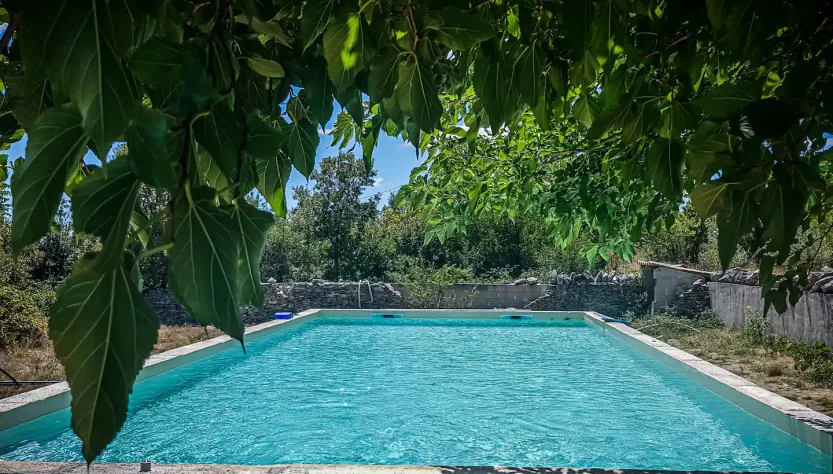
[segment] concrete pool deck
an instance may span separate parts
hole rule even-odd
[[[150,473],[169,474],[700,474],[719,473],[726,474],[730,471],[683,471],[582,468],[523,468],[492,466],[376,466],[354,465],[280,465],[262,466],[181,464],[182,465],[160,465],[154,464]],[[85,474],[89,473],[124,474],[132,474],[138,472],[138,464],[120,464],[94,463],[88,470],[86,464],[82,463],[0,462],[0,474]],[[753,471],[744,474],[755,474]]]
[[[593,312],[521,311],[508,309],[496,310],[349,310],[345,309],[327,310],[307,310],[290,320],[277,320],[246,328],[246,341],[253,341],[309,320],[325,317],[378,317],[482,319],[495,319],[511,315],[531,317],[537,320],[583,320],[656,360],[690,377],[705,387],[757,417],[792,435],[829,456],[833,455],[833,419],[795,402],[768,391],[741,377],[621,323],[603,320],[604,316]],[[447,474],[480,473],[470,469],[494,469],[490,468],[455,468],[450,472],[438,467],[361,466],[317,466],[307,465],[255,467],[245,466],[169,466],[155,465],[154,472],[184,472],[188,473],[241,472],[261,473],[266,472],[305,472],[327,474],[372,473]],[[70,393],[67,383],[59,383],[0,400],[0,432],[70,406]],[[137,378],[137,382],[230,348],[240,344],[227,336],[221,336],[151,356]],[[33,463],[0,461],[0,472],[30,472],[34,473],[75,472],[74,463]],[[505,468],[506,471],[482,471],[507,473],[570,472],[653,472],[634,470],[574,470]],[[93,464],[114,470],[101,472],[137,472],[137,465]]]

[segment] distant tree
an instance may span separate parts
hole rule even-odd
[[[315,183],[312,189],[297,187],[294,190],[298,205],[292,216],[292,220],[299,220],[298,226],[307,228],[310,236],[325,242],[327,246],[326,254],[329,258],[324,275],[327,279],[356,278],[360,276],[359,251],[366,225],[378,215],[379,195],[363,202],[360,197],[364,189],[373,185],[376,171],[366,172],[364,162],[351,153],[340,153],[336,157],[323,158],[319,170],[313,172],[310,177]]]

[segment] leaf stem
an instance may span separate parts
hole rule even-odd
[[[145,258],[149,257],[157,253],[169,250],[174,246],[174,242],[168,242],[168,243],[158,246],[154,248],[145,250],[139,253],[136,260],[141,260]]]

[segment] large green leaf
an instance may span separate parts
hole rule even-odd
[[[212,189],[199,187],[181,195],[176,203],[174,217],[174,246],[169,252],[169,281],[173,293],[186,309],[200,324],[216,326],[232,337],[243,342],[244,327],[239,311],[240,293],[238,262],[240,255],[241,244],[235,221],[228,212],[220,209],[214,205],[215,194]]]
[[[83,117],[82,125],[94,143],[100,158],[104,158],[113,142],[120,137],[138,111],[138,98],[131,73],[122,65],[121,59],[132,44],[133,12],[129,10],[128,2],[109,2],[105,0],[79,0],[68,8],[64,0],[38,0],[30,8],[39,13],[28,16],[23,24],[24,37],[21,41],[24,55],[42,57],[48,76],[68,95]]]
[[[102,266],[94,257],[86,257],[76,265],[72,274],[60,285],[49,319],[49,334],[54,346],[55,354],[64,367],[71,392],[72,428],[82,441],[84,457],[90,464],[115,437],[126,419],[129,397],[136,377],[157,341],[158,319],[139,291],[137,280],[131,276],[136,265],[127,254],[123,264]]]
[[[459,8],[449,7],[438,12],[438,16],[442,21],[442,25],[436,28],[437,34],[437,39],[449,48],[461,51],[468,50],[480,43],[495,36],[498,32],[489,23],[481,19],[477,15],[462,12]]]
[[[182,77],[185,53],[182,45],[163,37],[155,37],[140,47],[131,57],[129,63],[132,73],[143,83],[150,86],[169,86],[177,83]]]
[[[114,229],[124,228],[129,220],[139,191],[140,183],[132,172],[129,160],[125,159],[118,159],[108,163],[74,187],[71,195],[72,205],[73,226],[76,231],[93,235],[106,239]],[[119,247],[123,246],[123,241]]]
[[[35,121],[41,114],[54,105],[52,95],[51,89],[47,80],[43,79],[38,80],[26,76],[22,77],[13,77],[5,78],[6,96],[9,106],[18,122],[27,130],[33,127]]]
[[[252,114],[247,118],[248,134],[246,145],[246,152],[258,158],[268,158],[273,157],[278,154],[286,139],[283,133],[274,127],[267,123],[261,118]]]
[[[674,200],[679,199],[682,190],[681,183],[681,170],[683,159],[683,150],[681,145],[677,141],[657,138],[653,142],[648,157],[647,162],[649,175],[656,188],[664,195],[668,198]]]
[[[243,135],[240,124],[226,101],[216,103],[210,114],[200,118],[193,124],[194,136],[198,143],[204,147],[216,162],[217,165],[227,179],[233,181],[237,179],[237,165],[238,153],[243,141]]]
[[[572,116],[586,127],[591,127],[593,124],[598,114],[598,106],[590,99],[584,96],[577,99],[572,109]]]
[[[279,78],[284,77],[285,72],[282,66],[278,63],[272,60],[261,58],[247,58],[246,63],[250,69],[264,77],[271,78]]]
[[[752,230],[757,221],[758,205],[754,194],[751,190],[738,188],[725,193],[723,209],[718,214],[717,218],[718,232],[718,252],[723,270],[729,268],[741,238]]]
[[[167,144],[168,137],[167,132],[168,128],[164,116],[148,108],[143,108],[138,119],[127,131],[125,135],[129,152],[129,158],[135,173],[143,182],[158,188],[173,189],[177,186],[177,176],[168,155]]]
[[[330,22],[324,34],[323,41],[324,55],[327,61],[327,69],[330,79],[338,90],[342,90],[353,84],[356,76],[365,66],[372,56],[372,49],[364,31],[362,17],[358,11],[349,13],[340,13]]]
[[[773,168],[773,174],[776,179],[769,183],[764,194],[764,202],[762,207],[767,222],[766,233],[769,240],[769,248],[780,252],[776,262],[783,262],[789,253],[796,234],[805,216],[805,204],[810,191],[804,186],[805,182],[798,176],[792,164],[788,162],[779,162]]]
[[[404,112],[412,116],[422,131],[430,133],[438,126],[440,117],[442,113],[442,105],[438,97],[438,90],[433,75],[428,68],[417,61],[410,60],[400,62],[398,69],[398,81],[395,92],[398,103]]]
[[[274,222],[273,216],[268,212],[260,210],[245,202],[236,202],[229,211],[235,222],[237,230],[240,234],[241,249],[239,265],[240,303],[253,305],[257,307],[262,307],[264,302],[264,294],[261,281],[260,272],[261,257],[267,234]]]
[[[291,163],[282,152],[278,151],[275,155],[269,158],[259,158],[256,160],[259,179],[257,187],[259,191],[264,197],[279,217],[286,217],[287,213],[287,206],[285,194],[287,184],[291,171]]]
[[[371,65],[371,69],[368,81],[368,88],[370,100],[375,103],[380,102],[383,98],[391,97],[398,79],[398,69],[396,64],[399,59],[399,54],[395,49],[391,48],[382,53]]]
[[[702,108],[711,118],[718,119],[726,119],[731,117],[736,111],[760,98],[761,94],[761,85],[758,83],[748,83],[734,84],[726,83],[717,87],[712,88],[700,98],[693,101],[694,104]]]
[[[300,121],[282,125],[282,132],[286,138],[283,148],[286,153],[290,158],[294,167],[307,178],[311,174],[315,164],[315,155],[320,139],[319,135],[314,124],[306,120],[300,120]]]
[[[327,69],[326,64],[322,61],[318,61],[303,71],[304,89],[300,92],[309,107],[309,111],[317,122],[323,127],[329,121],[333,114],[333,102],[332,87],[328,78]]]
[[[519,70],[520,80],[521,94],[525,103],[531,107],[536,106],[543,95],[547,79],[544,74],[544,70],[546,63],[546,58],[541,48],[536,45],[523,48],[516,61],[516,66]]]
[[[303,44],[303,48],[306,49],[324,32],[331,18],[335,0],[308,0],[304,6],[301,21],[301,33]]]
[[[479,54],[475,61],[473,85],[478,97],[487,111],[493,135],[497,133],[499,129],[517,110],[520,104],[519,81],[514,67],[509,59],[505,58],[494,60]]]
[[[708,183],[697,185],[691,197],[691,201],[697,214],[704,220],[716,214],[725,207],[725,200],[729,190],[729,185],[725,183],[718,183],[716,184]]]
[[[88,138],[83,129],[81,116],[74,107],[65,106],[47,112],[40,116],[29,131],[25,160],[14,172],[11,182],[13,201],[12,244],[14,251],[18,252],[24,247],[35,242],[49,230],[53,217],[58,209],[66,182],[82,157]]]

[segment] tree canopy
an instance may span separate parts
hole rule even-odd
[[[432,232],[440,238],[465,229],[468,214],[484,211],[545,215],[566,239],[581,225],[598,226],[603,239],[591,250],[630,258],[633,240],[657,218],[675,211],[689,197],[702,216],[718,216],[722,260],[729,263],[741,236],[759,222],[764,224],[769,247],[762,268],[763,293],[776,305],[795,298],[804,274],[801,253],[792,248],[797,230],[827,212],[830,199],[828,153],[821,153],[831,126],[831,5],[828,0],[783,2],[756,0],[504,0],[468,1],[358,0],[1,0],[0,18],[7,26],[0,42],[3,100],[0,109],[0,147],[28,136],[25,159],[0,163],[11,176],[13,199],[12,243],[17,252],[45,235],[65,193],[70,197],[74,230],[100,238],[102,249],[81,260],[61,287],[50,320],[50,334],[72,390],[72,423],[90,463],[123,426],[133,381],[156,341],[158,321],[139,291],[138,261],[162,251],[169,252],[169,283],[176,297],[201,324],[214,325],[243,342],[240,304],[263,304],[258,263],[272,215],[247,203],[245,196],[256,189],[280,216],[286,213],[285,187],[292,168],[309,177],[320,134],[340,103],[333,135],[341,147],[360,142],[367,171],[380,133],[402,137],[430,154],[428,176],[418,172],[400,200],[435,212]],[[137,204],[141,185],[169,191],[169,204],[156,215],[145,215]],[[166,243],[147,249],[146,228],[165,217],[170,231]],[[127,154],[111,155],[113,143],[127,143]],[[773,267],[788,264],[790,272],[772,277]],[[83,161],[90,149],[101,165]]]

